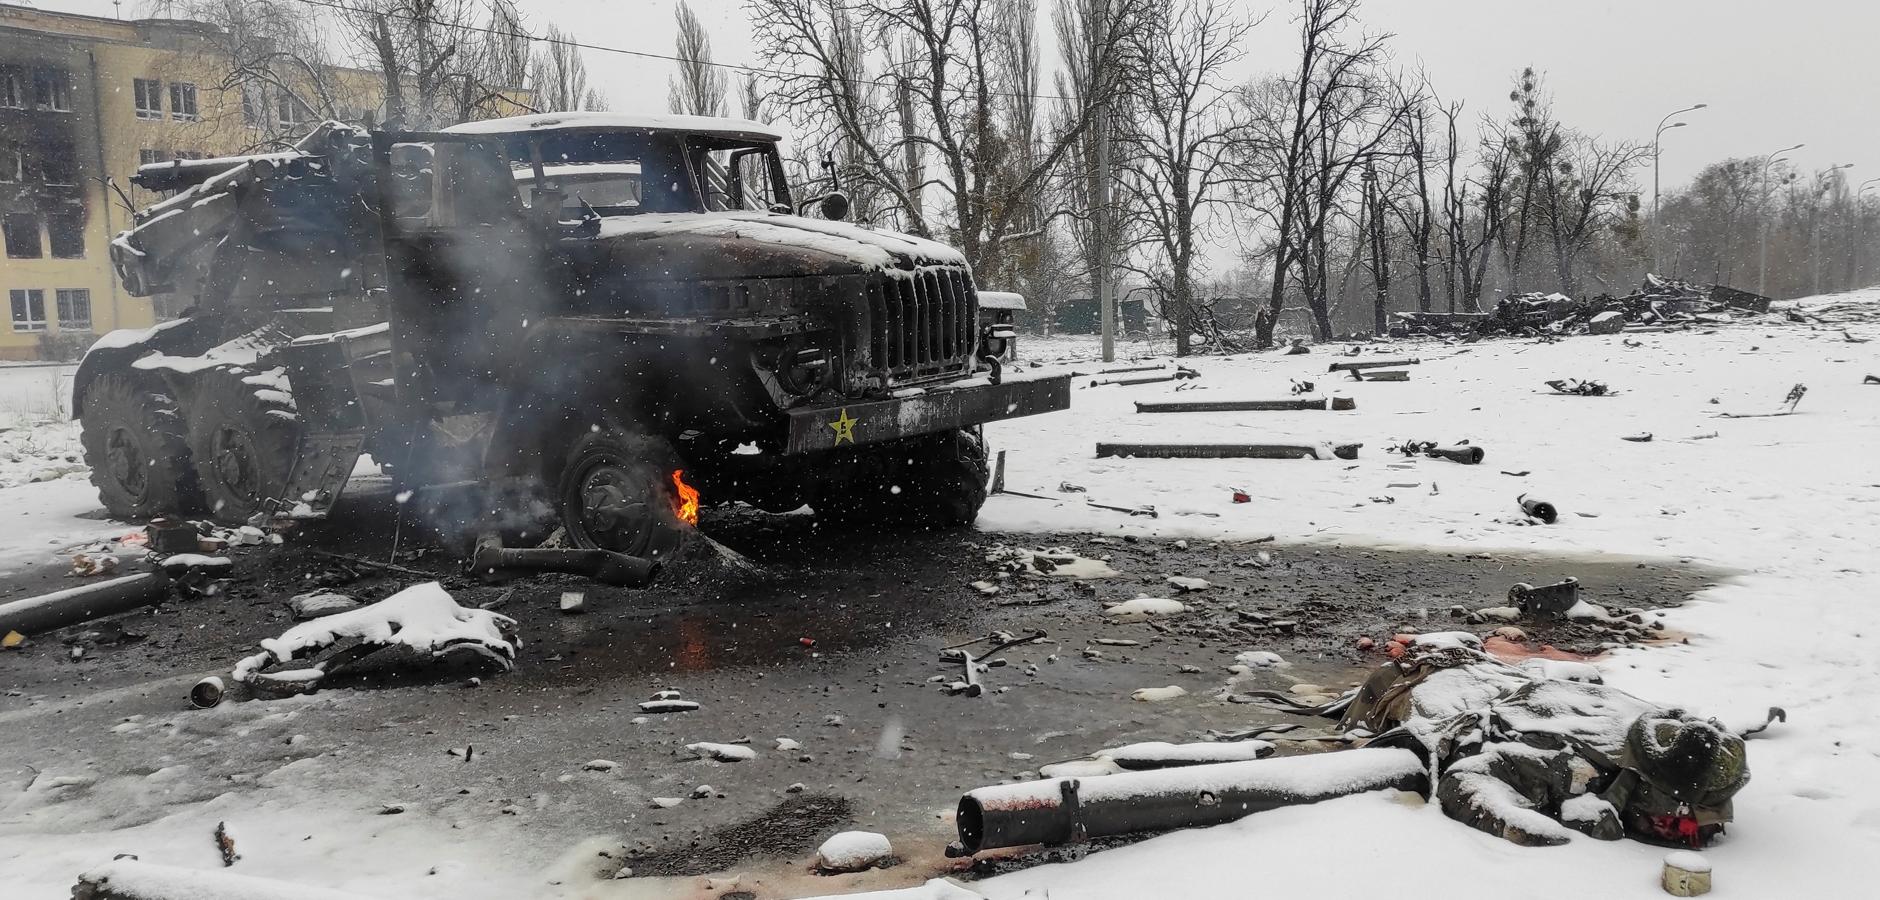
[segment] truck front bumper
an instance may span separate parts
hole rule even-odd
[[[935,387],[892,399],[797,409],[789,412],[788,455],[874,443],[974,426],[987,422],[1067,409],[1070,404],[1070,374],[1034,378],[1010,377],[995,385],[979,380],[964,385]]]

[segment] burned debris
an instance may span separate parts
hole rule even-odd
[[[1703,286],[1649,274],[1638,290],[1618,298],[1604,293],[1582,301],[1559,293],[1527,293],[1504,298],[1488,313],[1440,313],[1406,312],[1392,313],[1397,323],[1392,329],[1392,336],[1441,335],[1487,336],[1506,335],[1612,334],[1631,328],[1658,328],[1723,323],[1738,318],[1764,315],[1770,311],[1771,298],[1722,285]]]

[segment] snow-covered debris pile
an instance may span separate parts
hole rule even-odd
[[[133,859],[119,859],[85,870],[72,890],[73,900],[369,900],[357,894],[213,870],[200,870],[143,863]]]
[[[262,640],[262,652],[241,660],[234,668],[234,679],[242,683],[281,679],[319,681],[319,675],[307,676],[308,668],[291,672],[264,672],[268,667],[311,658],[349,639],[356,643],[309,667],[315,673],[364,658],[379,651],[396,648],[412,663],[462,665],[504,672],[513,667],[517,644],[505,635],[505,627],[516,624],[513,619],[485,610],[460,607],[437,581],[409,587],[374,604],[326,616],[296,625],[278,637]]]
[[[1479,334],[1507,333],[1512,334],[1576,331],[1611,333],[1619,325],[1663,325],[1723,321],[1713,317],[1722,314],[1760,315],[1769,311],[1770,298],[1721,285],[1705,287],[1649,274],[1639,290],[1619,298],[1603,294],[1581,302],[1560,294],[1529,293],[1501,299],[1495,310],[1475,327]],[[1594,327],[1595,320],[1614,327]]]
[[[739,745],[709,742],[694,742],[686,745],[686,749],[698,754],[700,758],[707,758],[726,762],[747,761],[756,758],[757,754],[751,747]]]
[[[832,836],[819,847],[817,853],[817,868],[825,872],[835,873],[859,871],[891,860],[893,847],[887,837],[879,833],[862,831],[845,831]]]
[[[1134,622],[1177,615],[1187,610],[1186,604],[1169,598],[1157,598],[1144,596],[1107,607],[1103,615],[1115,621]]]
[[[1104,561],[1082,557],[1070,549],[1061,547],[1035,550],[997,545],[987,552],[986,561],[997,566],[1003,571],[1017,574],[1078,579],[1095,579],[1116,577],[1119,573]]]

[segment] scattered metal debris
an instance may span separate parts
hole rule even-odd
[[[1301,398],[1296,399],[1217,401],[1183,401],[1135,402],[1137,413],[1221,412],[1240,411],[1290,411],[1351,410],[1356,408],[1355,399],[1343,397],[1325,398]]]
[[[1545,383],[1557,393],[1581,396],[1608,396],[1614,393],[1605,383],[1597,381],[1573,379],[1550,380]]]
[[[1542,522],[1551,525],[1557,521],[1559,513],[1556,507],[1552,504],[1543,500],[1528,498],[1526,494],[1517,496],[1517,502],[1525,514]]]
[[[1242,444],[1161,444],[1097,443],[1096,457],[1181,458],[1220,459],[1237,458],[1282,459],[1324,459],[1330,456],[1348,460],[1357,458],[1361,443],[1351,443],[1316,445]]]

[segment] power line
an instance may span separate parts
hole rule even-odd
[[[402,21],[435,25],[476,33],[541,42],[554,42],[583,49],[642,58],[708,66],[740,72],[778,77],[811,77],[798,72],[703,60],[689,60],[676,56],[589,43],[569,38],[550,39],[521,30],[443,22],[436,19],[397,12],[364,9],[331,0],[291,0],[304,5],[368,16],[381,16]],[[989,96],[1075,102],[1076,98],[1063,96],[1000,91],[986,91]],[[884,79],[855,78],[831,74],[823,77],[855,84],[865,84],[883,87],[898,87],[896,82]],[[963,92],[966,88],[955,88]]]

